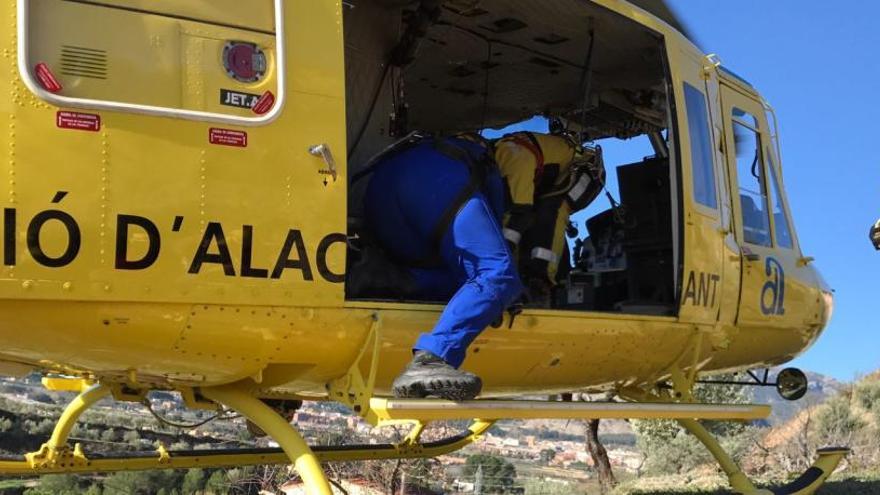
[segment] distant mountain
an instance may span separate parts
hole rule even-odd
[[[788,401],[780,397],[774,387],[755,387],[753,403],[768,404],[772,406],[772,413],[768,420],[769,426],[777,426],[785,423],[805,409],[820,404],[844,388],[846,384],[830,377],[817,373],[805,371],[808,379],[808,392],[803,398],[797,401]],[[771,370],[771,381],[775,381],[775,377],[782,368],[775,368]]]
[[[769,404],[772,408],[772,414],[764,423],[768,426],[774,427],[784,424],[806,409],[819,405],[845,387],[846,384],[835,379],[818,373],[805,371],[809,381],[807,394],[799,401],[787,401],[781,398],[774,387],[751,387],[754,394],[751,402],[758,404]],[[545,439],[554,438],[572,440],[583,438],[583,422],[568,420],[509,420],[500,423],[496,428],[512,436],[525,436],[530,435]],[[629,422],[622,420],[603,420],[600,427],[600,439],[610,445],[632,445],[635,441],[635,434]],[[772,383],[783,367],[771,369],[769,379]],[[545,397],[527,397],[533,400],[541,400]],[[743,372],[737,380],[745,381]]]

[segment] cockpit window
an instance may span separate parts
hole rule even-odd
[[[709,125],[706,99],[702,92],[688,83],[684,83],[684,90],[687,113],[692,165],[694,198],[698,203],[713,209],[717,209],[717,201],[711,137],[709,133]]]
[[[753,115],[739,108],[733,107],[733,116],[735,121],[739,121],[744,124],[755,129],[756,130],[760,129],[759,122],[757,118]]]
[[[762,148],[758,131],[745,123],[756,122],[755,118],[745,111],[738,115],[735,108],[733,128],[736,147],[737,171],[744,238],[745,242],[756,245],[771,246],[768,202],[763,171]]]
[[[776,245],[785,248],[793,249],[793,244],[791,232],[782,197],[773,156],[768,148],[767,155],[769,162],[769,177],[772,187],[770,188],[772,211],[774,220]]]

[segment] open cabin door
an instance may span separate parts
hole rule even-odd
[[[807,262],[800,253],[784,193],[780,164],[772,141],[764,106],[755,96],[722,79],[721,94],[728,173],[734,206],[735,232],[740,249],[743,269],[737,324],[743,327],[779,328],[817,323],[819,316],[812,310],[817,306],[813,289],[816,283],[814,274],[805,267]]]
[[[101,1],[30,0],[19,2],[19,66],[22,83],[46,104],[35,110],[22,110],[16,148],[27,161],[16,168],[19,216],[28,219],[57,191],[65,191],[63,208],[79,222],[83,241],[77,261],[53,270],[26,259],[19,262],[18,275],[28,279],[72,281],[77,297],[226,304],[299,305],[342,305],[345,264],[345,140],[344,73],[340,4],[257,0],[246,2],[202,0],[188,2],[131,0]],[[58,249],[47,236],[47,249]]]
[[[718,185],[724,183],[717,143],[715,88],[705,80],[703,68],[704,59],[696,54],[683,51],[682,64],[678,71],[682,78],[676,89],[680,122],[682,165],[682,197],[684,225],[684,268],[681,275],[680,320],[694,323],[717,324],[729,287],[728,276],[734,280],[738,277],[724,261],[725,222],[728,216],[727,196]]]

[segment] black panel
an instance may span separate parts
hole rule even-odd
[[[671,248],[672,238],[670,179],[668,159],[653,159],[639,163],[617,167],[617,171],[622,205],[625,207],[625,245],[628,250],[647,250],[661,248]]]
[[[553,33],[550,33],[545,35],[534,38],[536,42],[547,45],[556,45],[564,43],[570,40],[569,38]]]
[[[494,21],[490,24],[479,26],[484,29],[500,34],[508,33],[524,29],[529,26],[528,24],[516,18],[505,18]]]
[[[627,258],[627,289],[629,301],[635,303],[646,302],[669,304],[674,303],[674,274],[672,246],[672,217],[669,164],[668,159],[652,159],[640,163],[618,167],[617,171],[622,205],[624,209],[624,235],[623,248]]]
[[[823,475],[824,475],[824,471],[816,467],[811,467],[794,481],[780,488],[774,489],[771,491],[776,495],[789,495],[794,494],[808,487]]]

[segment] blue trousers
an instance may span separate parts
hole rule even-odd
[[[474,194],[457,212],[439,246],[441,265],[433,269],[415,268],[411,270],[425,297],[450,299],[432,331],[421,335],[414,346],[414,350],[425,350],[437,355],[456,368],[464,362],[467,346],[519,296],[523,289],[513,259],[502,233],[500,222],[503,189],[499,177],[492,175],[483,191]],[[470,172],[466,166],[439,153],[429,146],[420,146],[378,165],[367,191],[365,213],[374,233],[389,253],[401,259],[415,259],[419,255],[436,251],[437,247],[430,244],[430,235],[442,214],[469,180]]]

